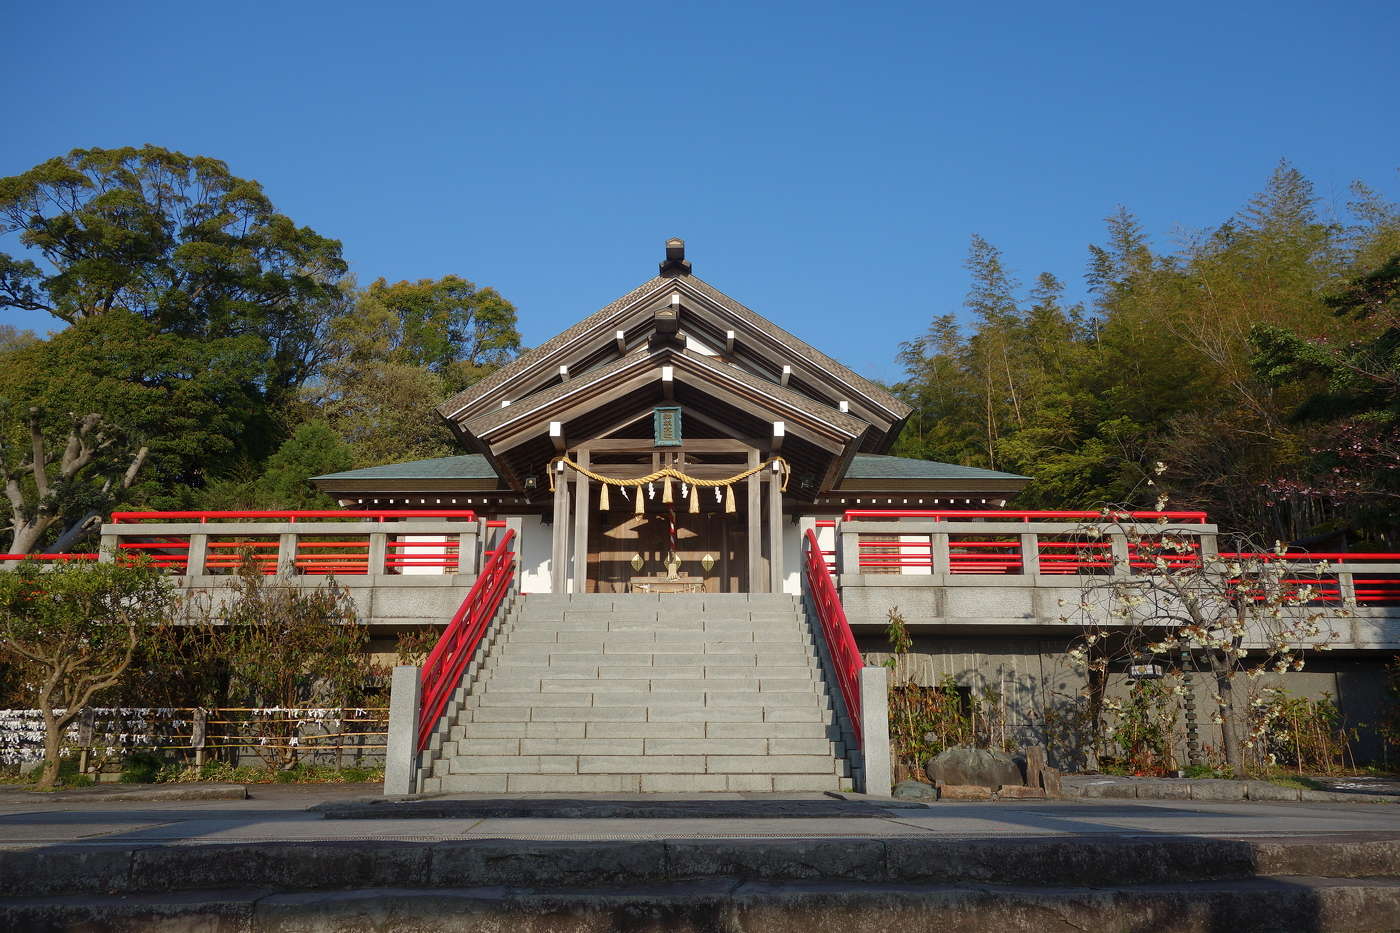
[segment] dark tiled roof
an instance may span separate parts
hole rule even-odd
[[[856,454],[846,476],[846,480],[893,479],[969,479],[1027,479],[1015,474],[926,460],[869,454]],[[378,466],[329,474],[312,478],[318,480],[493,479],[497,476],[483,456],[470,454]]]
[[[899,479],[917,480],[922,479],[958,480],[997,479],[1028,479],[1019,475],[985,469],[927,460],[882,455],[856,454],[844,480]]]
[[[421,479],[496,479],[497,475],[483,455],[469,454],[377,466],[313,477],[312,480],[398,480]]]

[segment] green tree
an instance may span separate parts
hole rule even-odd
[[[268,460],[266,470],[258,483],[260,501],[266,507],[292,509],[317,508],[334,508],[335,500],[314,488],[309,481],[310,477],[350,469],[354,461],[353,450],[323,421],[313,421],[302,425]]]
[[[78,149],[0,181],[0,235],[15,234],[21,246],[40,261],[0,254],[0,306],[47,311],[70,324],[123,308],[151,322],[157,332],[200,339],[251,336],[260,343],[262,390],[275,402],[308,379],[322,360],[325,327],[341,307],[336,282],[347,271],[337,243],[277,212],[258,183],[234,176],[223,161],[149,146],[138,148]]]
[[[116,309],[78,322],[48,340],[30,343],[6,354],[0,372],[0,465],[7,494],[3,514],[11,533],[10,552],[28,553],[40,546],[66,549],[114,506],[133,501],[159,502],[181,487],[202,485],[209,469],[254,444],[253,437],[273,434],[255,384],[261,366],[256,338],[242,337],[203,341],[157,331],[151,322],[127,310]]]
[[[50,568],[26,561],[11,573],[0,573],[0,657],[28,672],[35,682],[34,699],[45,727],[45,761],[38,786],[49,790],[56,782],[66,730],[99,693],[119,684],[140,647],[159,629],[171,623],[177,604],[166,578],[149,566],[106,563],[72,563]]]

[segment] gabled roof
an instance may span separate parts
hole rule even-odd
[[[681,315],[679,328],[712,346],[724,346],[732,362],[759,373],[772,385],[783,384],[834,410],[843,402],[849,412],[871,424],[865,446],[873,451],[888,448],[910,410],[883,387],[856,374],[832,358],[691,274],[654,277],[565,331],[533,349],[438,407],[439,413],[457,428],[487,410],[519,401],[560,380],[560,367],[567,367],[570,379],[635,350],[654,331],[657,312],[675,306]],[[781,376],[783,366],[791,367],[791,376]]]

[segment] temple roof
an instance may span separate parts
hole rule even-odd
[[[376,483],[389,490],[395,482],[407,483],[423,480],[442,482],[462,481],[478,484],[483,480],[497,481],[497,476],[484,456],[470,454],[389,464],[316,476],[311,479],[318,484],[337,485],[343,481]],[[992,470],[935,461],[884,455],[856,454],[846,474],[844,486],[866,480],[900,480],[904,481],[935,480],[985,481],[1028,480],[1024,476]]]

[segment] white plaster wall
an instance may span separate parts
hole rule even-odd
[[[783,593],[797,595],[801,595],[801,574],[803,565],[802,536],[800,526],[791,524],[785,520],[783,524],[782,543],[784,577],[783,582]]]
[[[442,560],[445,546],[440,543],[435,543],[420,547],[407,547],[391,549],[389,553],[394,554],[406,559]],[[405,565],[396,569],[400,575],[443,575],[446,568],[439,566],[417,565],[419,566]],[[441,542],[447,535],[407,535],[397,536],[400,543],[422,542]]]
[[[521,592],[526,593],[552,593],[551,564],[553,527],[544,524],[542,517],[530,515],[521,517],[520,543],[519,550],[521,557]]]

